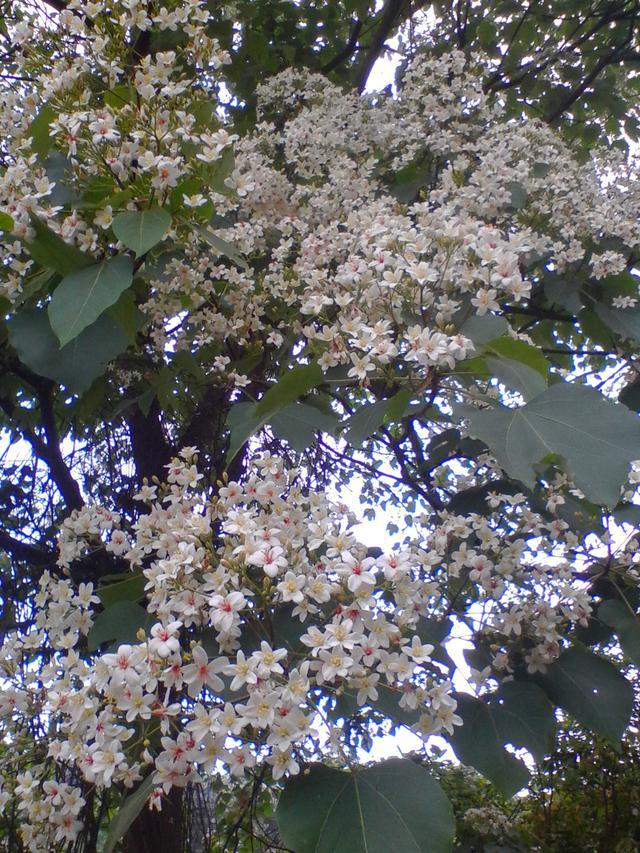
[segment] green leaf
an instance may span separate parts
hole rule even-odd
[[[546,386],[550,367],[549,363],[543,354],[538,348],[518,339],[505,336],[493,339],[486,344],[486,351],[491,354],[497,355],[503,358],[520,362],[538,373]]]
[[[452,375],[459,377],[463,377],[467,376],[474,377],[480,377],[484,379],[489,379],[489,371],[484,357],[478,356],[465,359],[457,363],[452,371]]]
[[[619,401],[636,413],[640,413],[640,376],[628,384],[619,394]]]
[[[93,264],[93,259],[67,243],[34,215],[30,214],[31,225],[35,231],[35,238],[30,241],[25,241],[25,245],[30,255],[37,263],[54,271],[64,276]]]
[[[580,278],[572,275],[562,276],[555,271],[545,270],[543,280],[544,294],[551,305],[555,305],[565,309],[571,314],[578,314],[583,308],[581,293],[584,283]]]
[[[378,698],[374,700],[367,700],[368,704],[374,709],[382,713],[394,723],[410,727],[419,721],[422,712],[418,709],[413,709],[403,708],[398,704],[403,695],[401,690],[394,689],[384,684],[377,685]],[[357,710],[358,707],[355,695],[354,693],[354,705]]]
[[[459,430],[452,428],[433,436],[426,447],[428,465],[430,469],[442,464],[445,460],[459,456],[475,457],[486,450],[484,443],[470,438],[462,438]]]
[[[297,853],[401,853],[447,853],[452,850],[455,823],[451,806],[439,785],[425,769],[412,761],[394,758],[370,767],[345,772],[321,765],[313,765],[308,773],[288,779],[276,809],[276,820],[285,845]]]
[[[227,420],[227,425],[230,430],[229,444],[226,457],[227,465],[233,460],[249,438],[257,432],[267,422],[267,418],[260,419],[256,414],[257,403],[241,402],[235,404],[230,411]]]
[[[537,371],[518,361],[507,359],[488,357],[484,360],[490,373],[509,389],[519,391],[525,400],[530,400],[546,389],[546,382]]]
[[[640,621],[637,614],[633,611],[627,603],[619,600],[611,599],[603,602],[599,607],[597,612],[598,618],[614,629],[624,653],[635,664],[640,665]]]
[[[235,167],[235,155],[232,147],[226,147],[222,153],[219,159],[210,165],[208,172],[208,188],[218,193],[228,196],[231,192],[230,188],[225,184],[225,180],[232,174]]]
[[[398,422],[404,415],[412,399],[416,395],[409,389],[402,389],[387,400],[387,406],[384,420],[388,423]]]
[[[504,478],[490,480],[483,484],[465,489],[453,495],[447,504],[447,511],[459,515],[467,515],[474,513],[483,516],[489,516],[493,511],[487,500],[490,494],[496,493],[501,494],[513,495],[521,491],[519,484]]]
[[[596,312],[590,308],[583,308],[578,315],[579,327],[587,338],[605,349],[609,350],[615,342],[615,336],[610,328],[604,323]]]
[[[521,183],[513,181],[506,185],[511,194],[511,205],[515,210],[519,210],[526,204],[527,198],[527,192]]]
[[[58,274],[50,270],[45,268],[36,273],[27,279],[19,296],[14,303],[14,310],[28,302],[42,291],[59,282],[60,278]]]
[[[309,365],[300,365],[284,373],[278,382],[270,387],[261,400],[257,403],[241,402],[232,407],[226,423],[230,429],[230,440],[227,455],[227,465],[233,460],[247,440],[267,423],[271,421],[286,406],[296,401],[298,397],[311,390],[325,379],[317,362]],[[314,417],[318,420],[322,413],[314,411]]]
[[[370,403],[366,403],[357,410],[344,424],[346,431],[346,438],[353,447],[360,447],[365,440],[377,431],[382,424],[388,409],[389,401],[385,399]]]
[[[269,421],[270,416],[288,404],[295,401],[301,396],[321,384],[324,378],[322,371],[317,362],[306,365],[299,365],[287,371],[279,378],[278,382],[270,387],[256,406],[256,416]]]
[[[392,195],[399,201],[403,203],[409,203],[417,198],[419,191],[429,183],[432,178],[432,170],[429,164],[415,164],[404,167],[395,173],[393,182],[389,188]]]
[[[28,135],[31,139],[31,149],[37,154],[40,159],[44,159],[51,148],[53,144],[53,139],[50,134],[50,125],[57,117],[56,113],[49,105],[45,103],[40,108],[39,112],[29,126]]]
[[[45,159],[42,165],[49,180],[55,185],[47,198],[49,204],[54,206],[67,207],[77,206],[81,201],[71,183],[70,171],[71,165],[68,159],[61,151],[51,151]]]
[[[298,452],[302,452],[314,443],[316,432],[320,431],[334,433],[339,421],[336,415],[326,413],[309,404],[296,401],[289,404],[270,418],[269,423],[277,436],[287,441],[292,448]]]
[[[147,630],[151,624],[151,617],[145,609],[133,601],[127,600],[117,600],[97,616],[87,636],[87,647],[90,652],[97,650],[101,644],[111,641],[118,643],[137,643],[137,633],[140,628]]]
[[[0,231],[10,232],[13,231],[14,225],[14,220],[10,215],[0,211]]]
[[[225,256],[245,271],[249,269],[246,259],[242,256],[234,245],[224,240],[214,233],[210,228],[202,226],[196,226],[196,230],[200,233],[203,238],[220,256]]]
[[[113,179],[102,175],[97,175],[90,179],[86,185],[86,189],[82,197],[81,207],[96,207],[107,204],[108,197],[113,194],[115,187]]]
[[[614,519],[617,524],[628,524],[634,527],[640,527],[640,505],[631,503],[621,503],[614,509],[612,514]]]
[[[9,341],[16,351],[20,360],[37,374],[49,378],[66,386],[71,393],[79,394],[87,390],[97,377],[103,374],[108,363],[127,348],[128,340],[118,323],[105,314],[70,343],[61,349],[51,327],[45,310],[23,309],[8,324]]]
[[[138,602],[144,595],[144,588],[147,580],[141,572],[129,573],[123,577],[115,576],[120,578],[113,583],[97,587],[96,592],[104,608],[108,608],[119,601],[129,601]]]
[[[306,631],[308,626],[300,621],[296,616],[292,615],[294,605],[286,604],[276,608],[273,614],[271,622],[271,630],[273,637],[274,647],[286,648],[291,654],[300,654],[306,652],[306,647],[300,642],[300,638]]]
[[[445,641],[449,635],[452,627],[452,622],[450,618],[438,619],[434,618],[420,617],[415,628],[415,632],[424,644],[430,644],[434,646],[434,650],[432,654],[433,659],[449,668],[453,665],[455,667],[445,645]]]
[[[570,714],[581,724],[604,737],[617,747],[630,721],[634,699],[633,688],[611,662],[579,646],[575,646],[563,652],[560,656],[548,669],[543,679],[544,686],[551,699]]]
[[[114,853],[119,842],[124,836],[139,814],[145,806],[149,796],[155,787],[152,773],[143,780],[134,792],[125,796],[122,801],[115,816],[109,823],[108,835],[102,848],[102,853]]]
[[[465,320],[460,328],[460,332],[473,341],[474,344],[480,346],[496,339],[507,331],[510,326],[504,317],[496,315],[488,314],[481,316],[474,314]]]
[[[133,344],[137,333],[143,325],[144,316],[140,310],[136,307],[134,296],[131,289],[124,291],[116,303],[108,308],[106,312],[120,327],[126,336],[129,343]]]
[[[529,751],[537,761],[541,762],[551,750],[556,728],[556,721],[552,705],[541,688],[530,682],[513,681],[503,683],[495,697],[493,704],[497,727],[503,741],[517,747],[523,747]]]
[[[137,94],[135,87],[130,84],[119,84],[112,87],[113,89],[103,92],[103,99],[105,104],[114,108],[119,109],[128,104],[136,102]]]
[[[202,189],[202,179],[195,177],[188,177],[179,182],[171,191],[169,198],[169,205],[172,212],[174,212],[182,210],[189,219],[194,218],[199,221],[204,222],[210,221],[214,211],[213,204],[209,201],[194,209],[189,207],[188,213],[185,208],[184,197],[201,193]]]
[[[564,498],[564,503],[558,506],[555,511],[559,517],[568,523],[575,532],[589,533],[604,532],[602,526],[602,508],[571,493],[565,493]],[[547,512],[541,507],[535,511]]]
[[[628,339],[636,342],[640,340],[640,309],[632,309],[628,308],[623,310],[614,309],[598,302],[594,307],[597,314],[604,323],[614,332],[624,339]]]
[[[470,419],[469,433],[485,442],[500,464],[509,475],[533,487],[535,480],[534,466],[551,453],[563,458],[570,474],[587,498],[602,505],[613,506],[618,502],[620,487],[625,482],[631,461],[637,458],[640,444],[640,420],[626,408],[608,401],[594,389],[567,383],[556,383],[522,407],[510,409],[498,406],[482,411],[460,406],[457,410]]]
[[[54,291],[48,310],[51,325],[62,346],[73,340],[108,308],[117,301],[121,293],[131,285],[133,273],[133,265],[130,257],[120,255],[105,260],[101,263],[66,276]]]
[[[112,229],[116,237],[130,249],[134,251],[136,258],[142,256],[162,240],[171,225],[171,216],[167,211],[160,208],[153,208],[148,210],[136,211],[125,211],[113,218]]]
[[[529,772],[523,763],[504,748],[505,738],[496,717],[496,708],[487,702],[459,692],[456,696],[458,703],[455,713],[463,719],[463,725],[454,728],[454,732],[450,739],[453,747],[460,761],[475,768],[498,787],[505,795],[510,797],[528,784]]]
[[[495,50],[499,39],[496,25],[486,19],[478,23],[477,32],[478,40],[483,50],[488,51]]]

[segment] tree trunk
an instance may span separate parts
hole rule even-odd
[[[123,853],[182,853],[184,847],[183,798],[181,789],[173,788],[168,795],[162,797],[162,808],[160,812],[144,808],[130,827],[123,841]]]

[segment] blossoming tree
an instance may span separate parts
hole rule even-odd
[[[485,83],[497,64],[490,57],[453,50],[434,58],[418,51],[402,68],[396,92],[366,95],[295,64],[256,83],[255,106],[242,100],[235,58],[243,38],[198,0],[161,5],[118,0],[71,2],[54,13],[15,4],[6,31],[12,60],[2,80],[0,196],[2,332],[1,404],[9,481],[2,492],[4,641],[0,653],[1,793],[9,850],[241,849],[254,835],[264,847],[305,851],[450,851],[455,830],[450,804],[419,758],[435,735],[447,739],[458,756],[512,796],[528,783],[527,756],[541,761],[552,748],[557,713],[565,713],[617,745],[630,722],[633,694],[623,668],[639,661],[636,483],[640,453],[637,280],[639,191],[634,160],[612,149],[578,154],[548,124],[518,113]],[[377,738],[402,729],[415,737],[412,756],[370,763],[366,751]],[[451,657],[453,635],[467,640],[467,668]],[[378,524],[379,536],[357,532],[358,508]],[[613,642],[625,653],[621,667],[605,656]]]

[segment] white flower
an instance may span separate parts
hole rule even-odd
[[[183,678],[188,687],[189,696],[196,697],[205,686],[216,693],[220,693],[224,688],[224,684],[217,674],[225,670],[229,660],[225,657],[221,657],[209,663],[207,654],[202,646],[194,646],[192,649],[193,663],[183,667]]]
[[[149,642],[149,649],[150,653],[164,659],[168,658],[179,650],[180,646],[179,638],[179,633],[182,623],[178,621],[174,621],[165,626],[160,623],[156,623],[151,629],[150,633],[152,638]]]
[[[228,632],[234,625],[238,618],[238,613],[246,607],[246,599],[244,595],[238,591],[234,591],[225,596],[221,595],[215,595],[210,598],[211,616],[212,625],[218,630]]]

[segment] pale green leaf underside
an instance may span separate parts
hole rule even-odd
[[[51,326],[62,346],[70,342],[99,317],[107,308],[116,303],[122,292],[131,286],[133,270],[131,258],[121,255],[109,259],[66,276],[54,291],[48,310]]]
[[[620,489],[626,478],[631,461],[638,458],[640,445],[640,419],[626,408],[608,401],[594,389],[573,384],[558,383],[539,394],[523,407],[509,409],[499,406],[486,410],[465,409],[464,413],[470,420],[469,434],[484,441],[503,468],[510,476],[532,487],[535,482],[534,466],[550,454],[563,457],[570,474],[587,498],[601,505],[613,506],[618,502]]]
[[[344,772],[321,765],[312,766],[309,774],[291,778],[285,787],[278,806],[276,816],[279,828],[286,845],[297,853],[389,853],[394,850],[404,853],[446,853],[451,850],[455,826],[451,805],[438,784],[424,768],[408,760],[392,759],[371,767]]]
[[[136,257],[140,257],[161,241],[171,225],[171,216],[167,211],[160,208],[154,208],[149,210],[135,211],[126,211],[119,214],[113,220],[112,229],[116,237],[130,249],[134,251]]]

